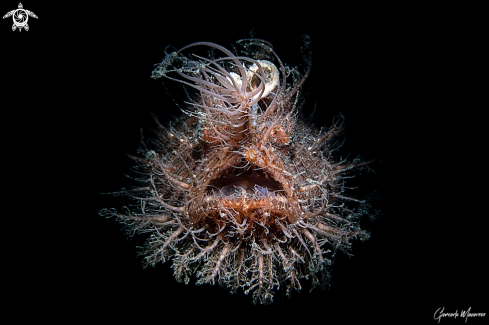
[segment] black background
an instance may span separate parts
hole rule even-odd
[[[8,297],[12,306],[26,311],[17,314],[20,319],[34,315],[39,319],[102,320],[128,319],[212,323],[219,321],[277,323],[289,320],[332,324],[355,321],[386,321],[393,324],[407,318],[420,323],[434,323],[433,314],[441,306],[449,313],[472,307],[472,312],[489,312],[481,294],[487,292],[484,222],[487,213],[477,207],[482,191],[475,191],[466,181],[480,179],[476,167],[481,161],[463,138],[478,106],[468,105],[461,90],[477,50],[468,38],[467,25],[459,21],[460,15],[422,8],[311,6],[302,2],[290,7],[242,4],[224,7],[213,4],[170,3],[157,5],[146,3],[49,6],[34,2],[23,2],[24,8],[33,11],[40,19],[29,18],[30,31],[11,32],[11,19],[1,20],[2,108],[2,164],[4,176],[2,256]],[[313,70],[303,90],[308,96],[304,114],[309,117],[316,103],[315,125],[329,125],[341,111],[346,117],[345,144],[340,154],[378,160],[372,167],[376,173],[364,173],[352,182],[360,188],[355,195],[376,191],[375,207],[383,212],[376,221],[366,224],[372,235],[370,241],[354,244],[354,257],[337,256],[330,290],[303,291],[289,299],[278,294],[272,306],[255,306],[245,294],[232,295],[217,286],[182,285],[174,280],[169,263],[143,270],[136,247],[144,241],[140,236],[128,241],[117,222],[99,217],[100,208],[124,206],[128,200],[100,194],[134,185],[127,177],[133,164],[125,155],[136,153],[141,129],[146,130],[153,126],[150,112],[156,113],[164,124],[181,114],[161,82],[149,78],[154,64],[161,62],[167,44],[179,48],[196,41],[211,41],[229,48],[238,39],[248,37],[252,29],[257,37],[270,41],[283,62],[295,66],[301,65],[301,35],[309,34],[313,45]],[[180,88],[166,81],[169,92],[178,100]],[[4,3],[0,6],[4,13],[17,7],[17,2]],[[444,319],[443,324],[460,320]]]

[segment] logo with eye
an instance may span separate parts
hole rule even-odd
[[[18,8],[11,11],[4,15],[3,19],[10,17],[11,15],[13,19],[12,31],[15,31],[18,27],[19,31],[21,31],[23,27],[27,32],[29,29],[29,27],[27,23],[28,22],[28,18],[29,16],[37,19],[39,17],[32,12],[28,10],[23,9],[23,5],[19,2]]]

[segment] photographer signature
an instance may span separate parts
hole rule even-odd
[[[444,307],[439,307],[434,314],[434,319],[439,321],[437,322],[440,323],[440,322],[443,317],[452,318],[459,318],[457,317],[465,318],[465,322],[467,322],[468,318],[475,317],[479,318],[480,317],[485,317],[487,313],[472,313],[471,311],[471,307],[470,307],[466,310],[461,310],[460,314],[457,309],[455,312],[444,312]]]

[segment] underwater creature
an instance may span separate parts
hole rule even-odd
[[[352,162],[340,161],[333,153],[342,145],[338,138],[343,128],[343,117],[339,116],[329,129],[318,129],[299,118],[302,102],[300,91],[311,70],[311,40],[305,35],[302,50],[306,65],[304,73],[283,63],[268,42],[255,39],[241,40],[237,43],[243,47],[241,56],[217,44],[206,42],[194,43],[167,54],[153,71],[152,78],[165,78],[182,83],[188,88],[188,100],[184,117],[168,126],[158,125],[155,139],[143,143],[140,149],[141,157],[133,157],[137,164],[141,186],[123,192],[139,202],[121,213],[114,209],[105,209],[100,212],[103,216],[117,218],[130,233],[146,233],[150,235],[142,251],[146,265],[171,261],[176,279],[187,284],[194,275],[198,284],[209,283],[222,285],[234,293],[242,289],[247,294],[251,293],[254,303],[271,303],[275,292],[280,289],[290,293],[301,288],[301,279],[309,278],[312,288],[329,284],[329,268],[337,250],[349,254],[352,238],[367,239],[369,235],[359,227],[358,218],[366,213],[360,201],[346,195],[345,179],[351,170],[364,167],[369,163],[356,160]],[[188,53],[190,49],[209,48],[208,57]],[[359,205],[356,210],[350,204]]]

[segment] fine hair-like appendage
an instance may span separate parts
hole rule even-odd
[[[352,238],[367,239],[368,234],[360,229],[356,219],[364,213],[361,202],[345,194],[344,178],[348,172],[367,163],[337,161],[333,153],[340,145],[336,138],[343,128],[343,117],[338,117],[331,128],[325,131],[309,126],[297,117],[301,103],[300,90],[311,69],[310,40],[305,36],[303,50],[307,67],[304,75],[282,63],[268,42],[252,39],[239,41],[247,56],[235,54],[220,45],[206,42],[195,43],[168,54],[153,72],[153,79],[162,77],[179,82],[194,90],[183,119],[167,128],[158,123],[157,138],[141,145],[141,157],[134,157],[143,176],[139,178],[142,186],[123,192],[139,202],[123,214],[113,209],[103,209],[100,214],[109,217],[116,217],[130,233],[149,233],[142,255],[148,265],[172,260],[175,279],[188,284],[192,275],[197,276],[197,283],[219,283],[233,292],[243,289],[246,294],[252,293],[254,303],[271,303],[275,290],[282,288],[289,292],[301,289],[300,278],[310,278],[313,287],[326,285],[329,281],[328,269],[336,252],[340,250],[349,254]],[[207,58],[185,53],[195,47],[208,47],[212,50]],[[356,210],[350,204],[360,205]]]

